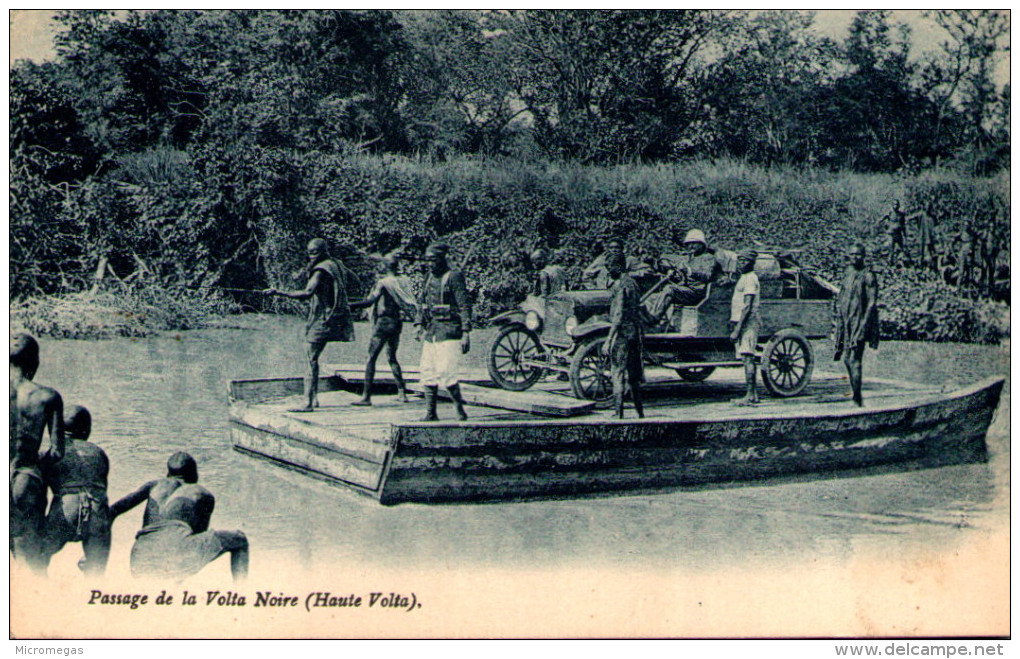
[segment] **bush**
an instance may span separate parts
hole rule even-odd
[[[927,207],[937,216],[939,248],[945,250],[954,232],[976,215],[995,230],[1002,263],[1008,263],[1009,177],[977,178],[933,170],[916,177],[826,171],[802,167],[757,167],[734,161],[702,161],[670,164],[597,167],[510,159],[461,157],[442,162],[393,155],[377,156],[350,151],[312,151],[223,143],[182,154],[163,149],[124,159],[117,174],[131,180],[130,185],[99,181],[83,185],[62,212],[90,246],[89,254],[59,268],[74,285],[61,285],[66,293],[88,285],[98,256],[106,253],[119,276],[126,278],[144,261],[167,289],[231,287],[241,289],[303,286],[291,276],[304,265],[304,244],[314,236],[324,237],[362,280],[352,299],[367,291],[375,272],[363,254],[401,247],[416,256],[430,240],[441,239],[453,246],[452,260],[464,271],[480,320],[514,305],[528,289],[528,276],[505,255],[527,253],[540,245],[551,247],[574,281],[612,235],[623,238],[630,254],[651,243],[666,251],[676,248],[687,228],[702,228],[712,244],[736,250],[758,243],[798,253],[801,264],[834,283],[841,277],[846,245],[863,240],[878,267],[882,265],[886,228],[882,221],[897,198],[909,214]],[[1009,330],[998,317],[1001,305],[973,301],[905,274],[884,298],[890,305],[887,326],[892,336],[986,341]],[[20,282],[13,295],[58,291],[28,286],[33,260],[25,255],[11,279]],[[966,315],[928,320],[929,302],[939,300]],[[907,247],[916,254],[916,226],[908,222]]]
[[[139,287],[70,294],[62,296],[36,296],[13,303],[11,309],[12,326],[21,328],[35,335],[59,338],[84,339],[147,336],[161,331],[198,329],[206,326],[218,315],[237,312],[237,305],[218,297],[202,297],[191,291],[161,289],[155,286]]]
[[[880,333],[883,338],[940,342],[955,341],[981,343],[996,343],[1009,336],[1009,306],[1000,302],[969,299],[932,276],[920,275],[903,269],[880,281],[880,301],[884,307],[880,314]]]

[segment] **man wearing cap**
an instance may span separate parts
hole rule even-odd
[[[146,501],[142,528],[136,535],[130,558],[132,574],[137,577],[159,577],[180,580],[195,574],[224,553],[231,554],[231,571],[235,582],[243,580],[248,574],[249,544],[243,531],[210,531],[208,527],[215,505],[215,498],[209,490],[198,484],[197,462],[187,452],[176,452],[167,460],[167,477],[147,482],[134,492],[122,498],[110,507],[111,517],[115,518]]]
[[[427,248],[423,258],[429,269],[423,289],[423,297],[418,309],[417,321],[418,333],[423,342],[420,370],[420,375],[424,390],[427,409],[422,421],[434,421],[438,419],[436,411],[439,386],[444,386],[453,400],[458,418],[463,421],[467,419],[462,396],[459,386],[461,355],[470,351],[470,337],[472,312],[464,278],[461,272],[450,268],[447,259],[449,247],[442,243],[434,243]]]
[[[348,287],[357,283],[354,273],[331,258],[325,241],[317,238],[309,242],[307,248],[309,278],[305,289],[300,291],[284,291],[271,288],[264,290],[266,294],[310,301],[305,334],[309,372],[309,376],[305,383],[306,407],[291,411],[298,412],[310,412],[319,405],[317,396],[319,369],[319,358],[327,342],[350,342],[354,340],[354,330],[353,319],[348,301]]]
[[[21,333],[11,337],[9,361],[10,392],[9,453],[10,471],[9,522],[10,550],[15,560],[22,562],[34,571],[45,574],[46,565],[41,550],[44,517],[46,510],[46,486],[42,471],[43,466],[63,458],[65,448],[62,397],[54,389],[36,384],[33,380],[39,366],[39,345],[31,335]],[[47,451],[41,451],[44,435],[48,435]]]
[[[863,407],[862,390],[862,361],[866,344],[877,350],[879,339],[879,331],[877,300],[878,296],[878,284],[876,276],[868,269],[865,262],[866,252],[863,244],[855,243],[847,252],[848,264],[836,302],[837,320],[836,328],[834,362],[842,357],[848,372],[854,403]]]
[[[745,397],[731,401],[736,405],[757,405],[759,401],[756,386],[756,373],[755,354],[760,328],[760,283],[754,269],[757,253],[752,250],[746,250],[738,256],[738,267],[741,274],[736,284],[731,301],[731,339],[734,343],[737,356],[743,361],[747,388]]]
[[[47,518],[43,544],[43,556],[46,563],[69,542],[81,542],[85,556],[79,563],[79,568],[87,575],[100,576],[104,573],[110,550],[112,522],[107,497],[108,457],[101,448],[89,442],[92,422],[90,412],[84,407],[72,405],[65,412],[65,430],[68,441],[63,459],[44,467],[44,477],[53,494]]]

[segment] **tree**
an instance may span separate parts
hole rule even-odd
[[[614,162],[669,158],[691,125],[702,115],[702,82],[704,64],[699,57],[708,46],[710,37],[727,29],[730,23],[728,14],[705,10],[559,10],[555,11],[519,11],[500,15],[499,27],[507,32],[514,89],[533,117],[535,137],[548,153],[587,162]]]
[[[454,10],[425,12],[413,11],[400,13],[400,19],[405,28],[411,51],[406,75],[408,99],[404,111],[415,148],[441,154],[459,151],[473,153],[500,153],[527,109],[513,93],[513,73],[506,50],[508,40],[506,31],[498,29],[499,17],[489,12]]]
[[[949,38],[942,43],[940,52],[930,57],[925,66],[923,81],[925,92],[936,104],[934,130],[940,142],[952,139],[946,133],[952,133],[955,115],[958,111],[961,120],[956,141],[967,145],[973,155],[1002,147],[1003,135],[1008,135],[1008,122],[1005,126],[997,119],[1003,116],[1001,111],[1002,97],[994,81],[994,70],[1002,55],[1009,52],[1010,17],[1008,12],[997,10],[938,10],[926,13],[949,34]]]
[[[84,128],[70,98],[58,84],[59,70],[53,63],[38,65],[22,61],[10,71],[10,188],[9,211],[10,226],[11,294],[15,297],[33,291],[54,292],[66,287],[81,270],[84,249],[80,239],[82,227],[65,212],[75,188],[99,167],[99,154],[85,134]]]
[[[711,148],[713,153],[721,153],[768,164],[817,161],[822,128],[812,110],[818,91],[830,82],[837,55],[836,45],[830,40],[819,36],[813,31],[814,13],[783,10],[758,13],[743,23],[732,39],[729,47],[708,76],[706,101],[712,111]]]
[[[918,127],[915,121],[923,102],[911,89],[912,68],[908,60],[910,45],[910,29],[902,24],[896,29],[890,24],[891,10],[859,11],[853,20],[841,54],[848,71],[834,81],[825,103],[825,144],[831,151],[830,162],[866,171],[888,171],[897,169],[911,163],[910,151],[916,147]]]

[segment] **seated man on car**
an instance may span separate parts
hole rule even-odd
[[[586,290],[601,289],[608,289],[613,280],[609,277],[607,266],[608,258],[614,254],[624,255],[624,245],[622,240],[613,238],[606,243],[605,250],[590,263],[583,271],[581,277],[581,287]],[[641,259],[635,256],[625,256],[626,271],[632,275],[638,275],[646,268]]]
[[[647,298],[644,305],[652,324],[659,326],[668,322],[667,316],[670,307],[696,306],[702,302],[707,295],[709,285],[722,279],[725,271],[719,254],[708,246],[703,232],[697,229],[693,229],[687,232],[683,244],[687,257],[676,265],[668,280]]]

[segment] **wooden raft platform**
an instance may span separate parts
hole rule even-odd
[[[897,464],[909,469],[986,460],[985,436],[998,402],[1004,379],[991,379],[950,393],[912,383],[870,380],[864,386],[865,409],[849,403],[849,387],[842,377],[817,374],[805,395],[787,399],[764,398],[760,407],[735,407],[728,401],[742,395],[742,373],[719,373],[703,384],[681,383],[650,370],[645,420],[638,420],[628,405],[625,420],[566,395],[568,383],[549,380],[522,394],[476,385],[464,385],[469,421],[454,421],[452,404],[439,403],[440,422],[419,422],[425,407],[420,397],[399,404],[387,372],[380,373],[373,407],[352,407],[364,383],[352,369],[340,368],[337,375],[320,380],[320,409],[313,413],[288,412],[302,404],[300,377],[231,382],[232,439],[236,449],[379,499],[382,504],[561,497],[613,491],[642,490]],[[413,388],[417,373],[404,373]]]

